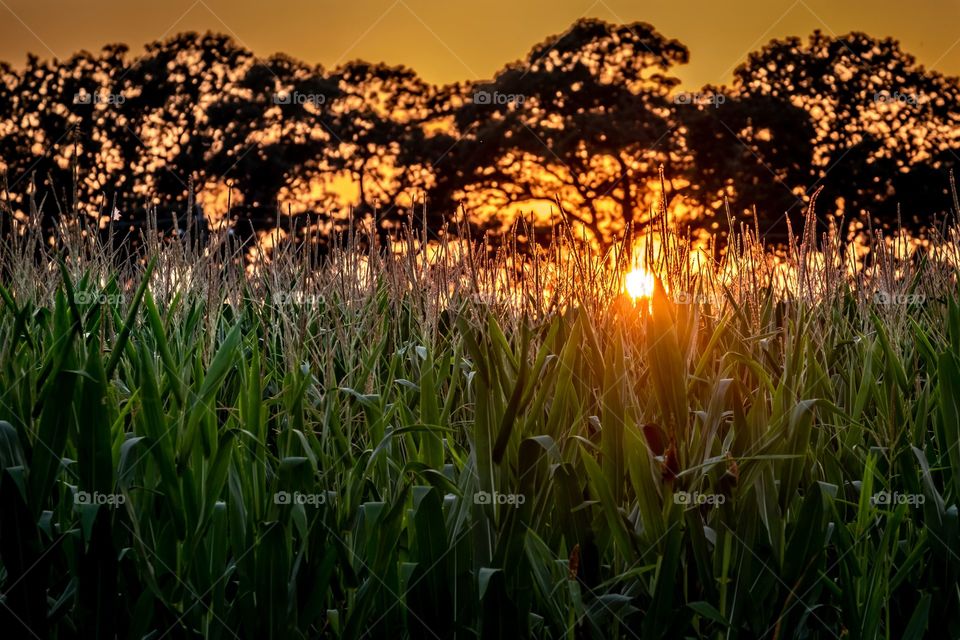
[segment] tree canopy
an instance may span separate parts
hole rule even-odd
[[[775,233],[822,188],[820,202],[827,214],[922,226],[952,209],[948,173],[957,165],[960,145],[960,82],[922,67],[894,41],[858,33],[777,39],[747,57],[729,85],[681,93],[675,70],[689,60],[688,48],[645,23],[617,24],[585,18],[533,47],[522,60],[509,64],[488,81],[433,87],[408,68],[356,60],[328,70],[280,54],[263,60],[225,35],[184,33],[151,44],[134,57],[123,44],[48,62],[31,56],[23,68],[0,65],[0,161],[7,214],[26,216],[31,193],[50,220],[59,210],[76,210],[102,224],[109,217],[137,224],[150,207],[164,220],[182,215],[191,196],[201,203],[212,223],[232,225],[242,233],[263,233],[281,217],[309,214],[328,233],[366,219],[387,236],[411,215],[424,215],[430,228],[438,232],[462,205],[474,229],[503,234],[519,217],[542,228],[558,224],[560,207],[570,222],[599,244],[609,244],[630,226],[641,227],[656,217],[663,197],[675,222],[697,229],[717,229],[725,204]]]

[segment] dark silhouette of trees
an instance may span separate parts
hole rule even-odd
[[[590,18],[539,44],[522,60],[504,68],[492,81],[433,87],[408,68],[354,61],[329,71],[279,54],[263,61],[225,35],[186,33],[147,45],[145,53],[132,57],[122,44],[48,63],[31,56],[22,69],[0,64],[0,169],[3,175],[3,233],[9,233],[10,212],[26,215],[29,194],[42,203],[48,227],[59,211],[79,212],[98,226],[140,223],[147,208],[155,208],[161,225],[184,224],[190,199],[205,203],[212,224],[231,224],[242,239],[260,235],[278,223],[307,225],[297,217],[309,213],[312,234],[329,234],[353,223],[375,224],[384,242],[413,214],[436,233],[463,203],[475,232],[504,233],[520,215],[543,229],[558,224],[557,200],[577,230],[606,245],[632,225],[643,227],[656,216],[660,200],[659,168],[664,168],[667,201],[675,220],[691,227],[722,230],[725,198],[737,215],[758,211],[760,228],[782,240],[786,216],[803,208],[821,186],[820,211],[849,217],[871,215],[878,224],[925,224],[952,207],[947,174],[960,160],[960,82],[919,66],[895,41],[854,33],[836,38],[816,32],[806,42],[794,37],[775,41],[749,56],[728,87],[706,87],[694,95],[679,93],[673,68],[688,61],[687,48],[644,23],[616,25]]]
[[[124,108],[125,92],[122,77],[127,68],[124,58],[127,48],[117,45],[104,48],[99,57],[83,51],[62,62],[43,63],[33,56],[29,57],[25,68],[18,73],[5,66],[0,113],[0,157],[6,180],[4,185],[11,209],[26,211],[25,195],[29,192],[46,203],[44,223],[48,228],[53,218],[52,213],[60,209],[79,212],[92,218],[99,217],[112,195],[130,189],[131,177],[125,170],[137,153],[128,136],[122,135],[127,118]]]
[[[571,218],[601,242],[609,242],[630,223],[643,221],[653,193],[648,184],[660,165],[673,162],[681,137],[672,122],[669,94],[679,81],[669,74],[672,66],[687,62],[688,51],[680,42],[666,39],[648,24],[614,25],[593,19],[576,22],[567,32],[537,45],[523,61],[504,68],[492,82],[465,87],[450,100],[461,103],[452,111],[460,140],[443,161],[438,196],[450,203],[463,198],[468,208],[492,212],[516,205],[549,209],[558,197]]]
[[[416,201],[434,181],[429,149],[432,145],[424,125],[434,116],[429,107],[435,91],[410,69],[356,61],[343,66],[335,72],[332,79],[338,82],[343,96],[337,104],[341,141],[338,151],[339,165],[357,187],[357,201],[353,208],[356,219],[374,215],[384,230],[394,228],[405,220]]]
[[[131,114],[130,131],[140,146],[140,153],[131,168],[137,182],[136,197],[144,204],[158,208],[163,219],[175,214],[184,217],[191,184],[196,196],[202,196],[207,190],[216,188],[224,177],[223,167],[217,163],[218,154],[235,152],[234,148],[222,149],[234,141],[225,139],[222,129],[226,126],[217,107],[222,101],[228,101],[241,90],[237,82],[257,63],[253,55],[224,35],[183,33],[161,42],[147,44],[145,55],[137,59],[126,78],[137,90],[125,104]]]
[[[264,230],[276,224],[276,215],[282,211],[281,192],[292,182],[306,179],[316,170],[328,170],[332,167],[326,163],[337,143],[336,126],[328,104],[340,94],[336,84],[329,81],[320,67],[311,67],[286,56],[277,55],[267,60],[253,62],[237,80],[234,91],[224,94],[208,111],[214,134],[210,165],[217,177],[235,190],[237,200],[233,215],[241,222],[236,226],[245,234]]]
[[[834,38],[816,31],[805,44],[798,37],[775,41],[749,56],[748,61],[736,70],[733,91],[737,99],[751,104],[761,99],[763,106],[757,120],[775,136],[778,146],[786,146],[793,154],[791,122],[802,130],[812,129],[809,147],[802,145],[796,159],[761,155],[763,162],[799,196],[783,211],[784,202],[770,200],[764,215],[778,217],[786,211],[798,211],[817,188],[825,188],[819,201],[829,212],[857,216],[871,215],[880,223],[896,222],[898,207],[902,207],[904,223],[929,224],[932,215],[950,210],[948,175],[950,167],[956,166],[960,132],[960,86],[957,81],[924,69],[892,39],[876,39],[858,32]],[[747,145],[759,144],[757,125],[745,138]],[[743,184],[743,193],[749,198],[750,183]],[[802,177],[802,163],[806,161],[808,176]]]
[[[727,231],[721,211],[727,203],[736,214],[745,215],[750,222],[755,209],[764,233],[771,239],[783,239],[786,228],[784,214],[795,208],[803,195],[798,185],[810,184],[815,130],[807,112],[801,108],[764,95],[750,96],[727,95],[717,88],[709,94],[723,96],[721,104],[684,104],[678,110],[678,117],[685,127],[685,138],[689,155],[684,174],[689,185],[683,194],[697,210],[711,212],[703,218],[714,231],[722,234]]]

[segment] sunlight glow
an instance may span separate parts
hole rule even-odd
[[[625,289],[630,296],[635,299],[646,297],[652,297],[655,287],[655,280],[653,274],[638,268],[628,273],[625,278]]]

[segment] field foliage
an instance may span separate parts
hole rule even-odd
[[[0,317],[0,613],[3,628],[25,637],[396,638],[960,638],[960,446],[960,300],[957,289],[958,229],[943,229],[919,247],[875,234],[858,263],[837,234],[816,234],[813,216],[776,261],[751,229],[734,229],[719,260],[664,232],[592,256],[567,235],[534,256],[446,240],[424,246],[411,228],[390,252],[359,231],[322,259],[305,247],[282,247],[250,269],[228,237],[161,239],[149,232],[138,256],[121,259],[65,221],[56,242],[45,245],[26,226],[3,247]],[[653,297],[634,300],[622,293],[623,274],[638,265],[658,275]]]

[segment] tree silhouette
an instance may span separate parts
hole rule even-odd
[[[793,107],[805,110],[813,129],[809,177],[790,185],[800,196],[788,210],[798,210],[813,191],[823,185],[821,200],[833,211],[854,215],[871,215],[879,221],[888,224],[895,220],[899,206],[904,207],[905,222],[929,223],[931,214],[949,210],[948,171],[958,161],[955,151],[960,140],[960,85],[954,80],[924,69],[892,39],[876,39],[858,32],[834,38],[818,31],[804,44],[798,37],[775,41],[753,54],[735,73],[734,92],[745,101],[763,97],[768,102],[763,111],[769,115]],[[756,142],[756,130],[748,141]]]
[[[216,132],[210,166],[219,178],[234,186],[240,201],[234,212],[243,234],[266,229],[276,223],[276,215],[282,208],[280,194],[291,182],[308,176],[314,171],[335,169],[328,162],[337,143],[336,126],[328,104],[340,94],[338,88],[325,77],[321,68],[308,66],[289,57],[278,55],[251,65],[237,82],[235,91],[226,94],[208,109],[211,125]]]
[[[353,210],[355,218],[376,217],[382,234],[394,229],[407,218],[417,199],[435,180],[433,161],[439,140],[450,140],[443,134],[429,134],[425,127],[434,116],[431,108],[437,92],[410,69],[356,61],[339,68],[331,78],[340,87],[341,97],[334,106],[338,113],[340,145],[337,150],[338,165],[356,187],[356,200]]]
[[[666,39],[646,23],[615,25],[587,18],[574,24],[569,30],[534,47],[526,59],[501,71],[492,82],[472,85],[452,93],[455,121],[460,141],[443,161],[437,195],[449,204],[463,198],[469,209],[485,209],[491,213],[516,205],[549,207],[557,196],[572,220],[602,243],[608,243],[629,224],[645,220],[654,195],[648,182],[656,177],[658,166],[676,161],[680,135],[672,121],[669,93],[679,80],[668,74],[674,65],[687,62],[688,51],[680,42]]]
[[[3,71],[2,121],[6,124],[0,130],[0,151],[11,210],[23,212],[27,209],[23,194],[34,188],[37,201],[45,202],[43,224],[49,228],[57,211],[76,211],[93,219],[102,218],[107,206],[132,188],[130,176],[123,170],[137,153],[136,146],[123,133],[128,117],[124,103],[127,93],[122,78],[127,67],[125,60],[126,46],[116,45],[104,48],[98,56],[83,51],[64,61],[48,63],[31,56],[21,73],[15,73],[7,65]]]
[[[145,55],[137,59],[126,78],[139,91],[125,103],[131,112],[131,131],[141,146],[141,153],[130,169],[137,179],[137,196],[142,202],[159,208],[161,217],[185,214],[191,184],[195,194],[202,194],[221,178],[215,159],[224,146],[223,123],[217,119],[216,106],[242,90],[237,82],[257,63],[252,53],[234,43],[230,37],[212,34],[183,33],[164,41],[147,44]]]
[[[715,213],[705,217],[715,233],[724,234],[727,226],[716,219],[727,201],[734,212],[751,217],[755,209],[760,218],[757,222],[770,240],[785,238],[786,224],[782,216],[795,206],[801,196],[796,185],[807,185],[811,179],[814,128],[808,113],[803,109],[764,95],[739,96],[725,94],[722,89],[709,89],[711,95],[724,96],[720,104],[685,104],[678,109],[678,117],[684,125],[686,143],[689,155],[684,174],[689,184],[683,195],[697,208]]]
[[[6,213],[26,214],[28,192],[42,202],[48,229],[58,210],[77,211],[102,228],[117,206],[124,222],[139,223],[146,207],[156,208],[162,226],[185,217],[189,197],[215,204],[218,218],[230,207],[235,231],[247,239],[277,224],[277,213],[312,214],[317,234],[343,229],[349,221],[375,221],[384,241],[427,195],[426,223],[437,232],[462,202],[476,230],[503,233],[522,213],[542,228],[557,224],[557,199],[575,227],[599,244],[610,244],[628,227],[650,223],[660,203],[658,169],[663,165],[670,208],[687,226],[723,228],[716,217],[727,198],[737,215],[757,210],[761,229],[782,239],[785,216],[805,206],[814,190],[824,187],[821,210],[892,224],[902,211],[904,222],[920,227],[951,207],[947,173],[960,161],[960,82],[923,68],[894,41],[853,33],[836,38],[816,31],[806,42],[794,37],[771,42],[737,69],[731,87],[705,87],[695,100],[678,92],[672,68],[687,61],[687,48],[644,23],[616,25],[589,18],[535,46],[524,59],[504,68],[489,82],[433,87],[408,68],[354,61],[330,71],[279,54],[263,61],[225,35],[185,33],[147,45],[145,53],[131,58],[123,44],[46,63],[31,55],[22,69],[0,64],[0,167]]]

